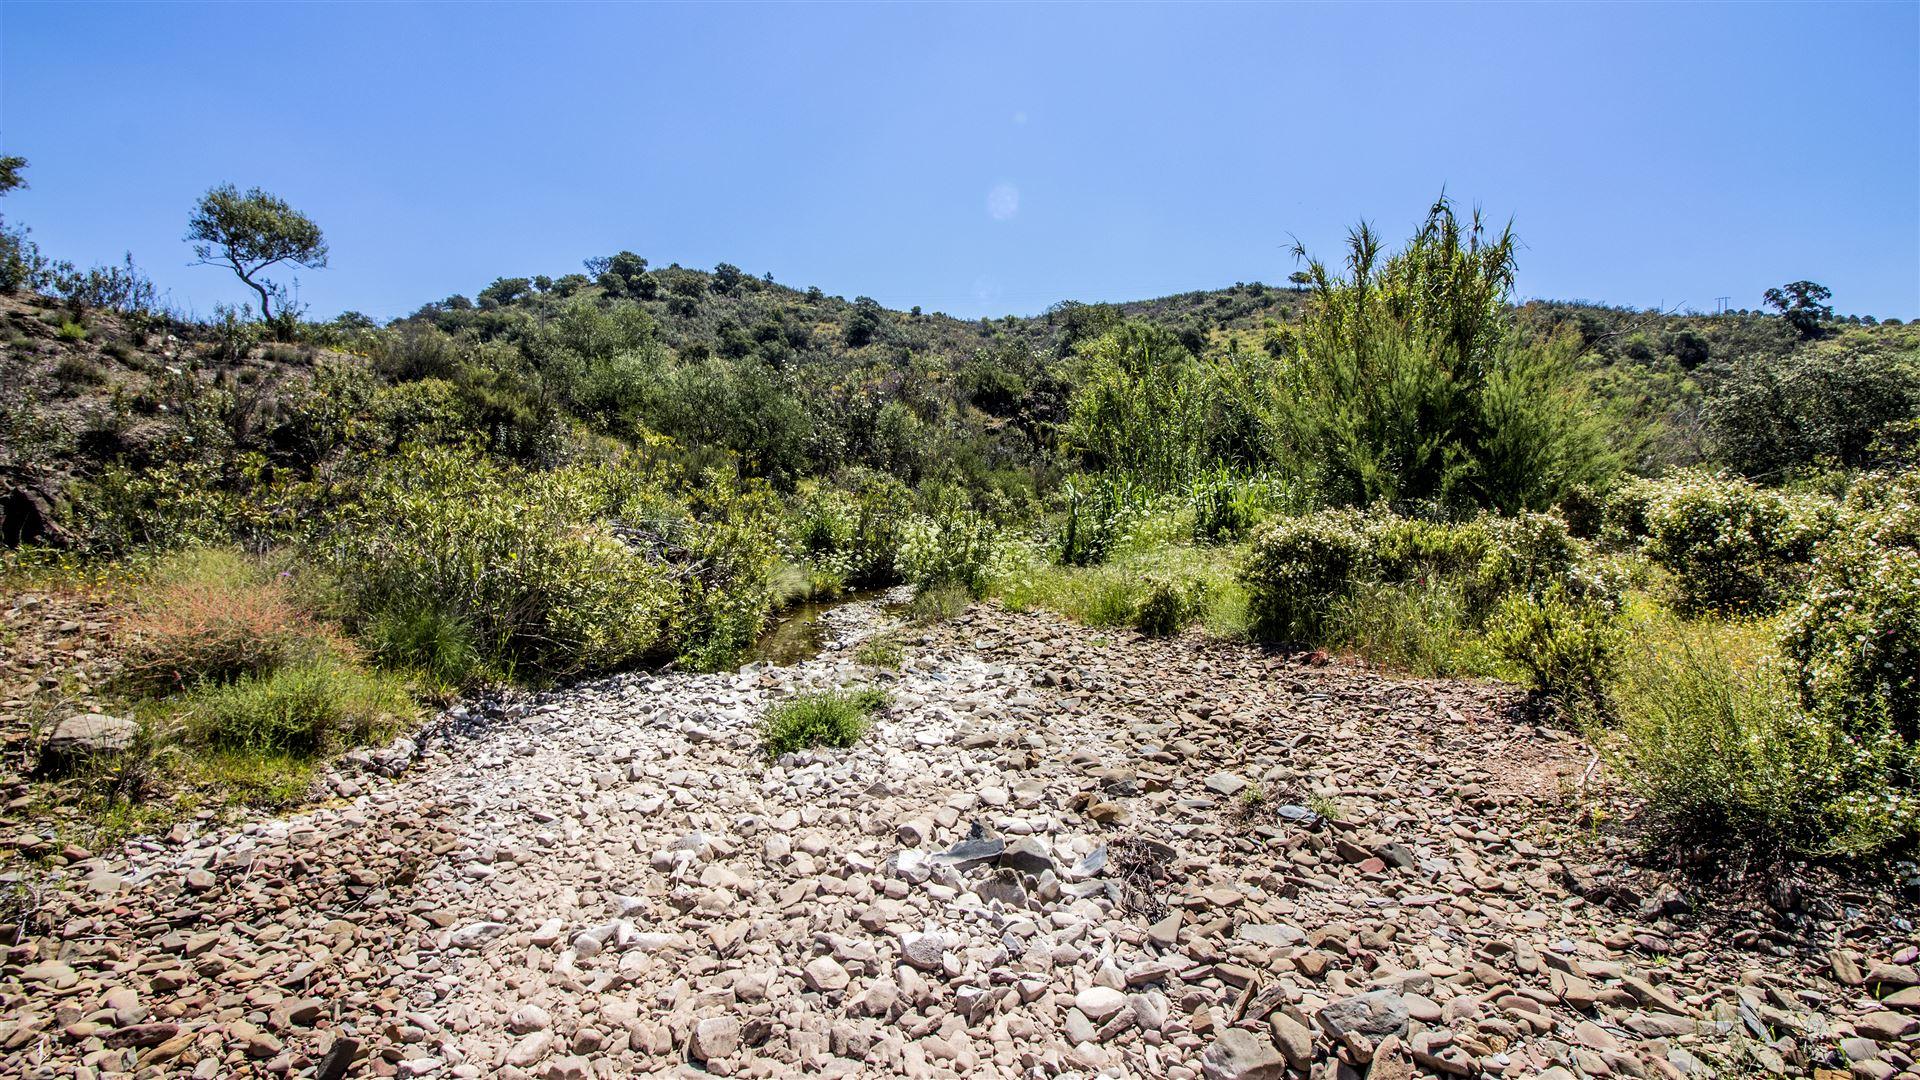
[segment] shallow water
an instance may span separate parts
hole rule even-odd
[[[770,627],[762,633],[744,659],[743,663],[759,662],[779,666],[789,666],[814,658],[823,650],[828,640],[826,623],[823,618],[827,612],[852,603],[877,600],[884,594],[879,590],[866,590],[828,599],[802,602],[784,610]]]

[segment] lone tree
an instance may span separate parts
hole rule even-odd
[[[1821,323],[1833,319],[1833,308],[1826,303],[1832,296],[1831,290],[1814,282],[1802,280],[1766,290],[1763,297],[1765,304],[1773,308],[1795,328],[1803,340],[1819,335]]]
[[[259,295],[262,321],[273,322],[272,300],[286,298],[285,287],[258,276],[279,263],[315,270],[327,266],[328,248],[319,226],[279,198],[255,187],[242,194],[233,184],[223,184],[206,192],[190,217],[187,239],[192,242],[200,265],[226,266]]]

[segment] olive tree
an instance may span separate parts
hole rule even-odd
[[[226,266],[259,295],[262,320],[273,322],[272,301],[286,298],[286,288],[261,276],[268,268],[283,264],[309,269],[325,268],[329,249],[318,224],[279,198],[256,187],[243,193],[230,183],[211,188],[199,201],[190,218],[188,236],[200,265]]]

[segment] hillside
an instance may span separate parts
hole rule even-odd
[[[1696,316],[1511,300],[1512,242],[1485,243],[1443,205],[1407,247],[1286,291],[1259,285],[972,322],[617,255],[560,278],[507,278],[379,327],[363,317],[178,320],[142,302],[136,273],[56,277],[56,294],[1,296],[0,479],[5,480],[0,722],[0,933],[0,1046],[42,1074],[593,1077],[627,1072],[1184,1076],[1760,1076],[1847,1067],[1857,1080],[1900,1077],[1920,1048],[1910,935],[1920,803],[1920,329],[1837,320],[1816,307]]]

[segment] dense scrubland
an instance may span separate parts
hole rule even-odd
[[[1524,682],[1539,720],[1578,727],[1646,802],[1648,834],[1661,849],[1731,846],[1795,858],[1900,855],[1920,834],[1920,332],[1896,322],[1836,318],[1810,282],[1768,296],[1773,310],[1699,315],[1513,300],[1516,242],[1440,202],[1417,235],[1395,248],[1362,227],[1335,264],[1310,257],[1288,287],[1251,284],[1127,305],[1061,303],[1038,317],[967,321],[788,287],[724,264],[706,273],[619,253],[560,276],[507,277],[383,325],[353,313],[317,323],[284,301],[269,319],[245,308],[195,322],[164,311],[134,265],[83,272],[40,260],[22,231],[10,232],[0,432],[11,593],[113,597],[111,675],[19,714],[42,728],[74,701],[139,718],[138,743],[76,778],[35,780],[21,791],[130,828],[211,798],[290,800],[323,755],[413,724],[425,702],[501,683],[541,683],[634,666],[716,669],[735,664],[786,603],[908,583],[925,618],[983,596],[1155,635],[1193,631],[1348,653],[1397,671]],[[773,718],[777,741],[857,738],[863,701]]]

